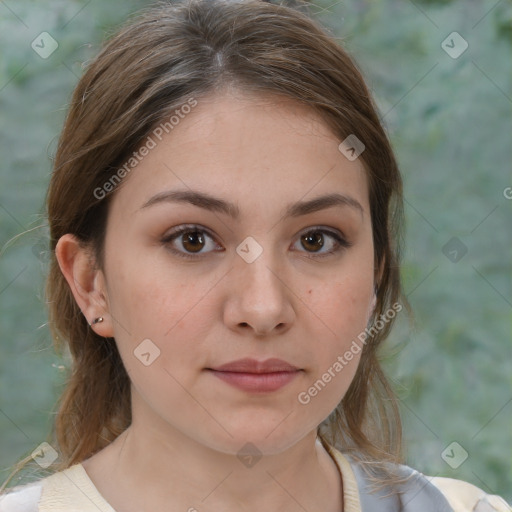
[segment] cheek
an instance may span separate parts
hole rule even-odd
[[[191,311],[197,303],[199,297],[207,292],[211,279],[187,278],[177,269],[167,267],[159,260],[152,258],[148,260],[140,256],[111,261],[109,294],[112,298],[110,304],[112,312],[133,336],[146,336],[153,335],[160,338],[172,329],[177,322]]]
[[[373,290],[373,277],[371,273],[363,274],[358,274],[354,272],[341,279],[336,280],[308,290],[306,304],[310,310],[311,314],[312,327],[318,332],[323,331],[327,346],[342,348],[348,339],[354,337],[366,328],[367,323],[372,304]]]
[[[185,273],[162,268],[162,264],[145,264],[140,257],[137,261],[120,261],[111,265],[111,311],[114,322],[114,335],[126,368],[129,373],[133,370],[133,378],[152,379],[167,381],[169,377],[165,370],[169,372],[185,385],[193,377],[190,369],[200,365],[207,352],[203,346],[211,329],[212,305],[215,295],[215,284],[219,282],[219,276],[205,275],[203,279],[196,275],[192,278]],[[146,354],[149,350],[152,360],[154,352],[159,357],[151,364],[152,376],[146,375],[137,357],[141,351]],[[158,379],[154,372],[160,369]]]
[[[338,404],[346,392],[355,375],[364,345],[363,340],[373,296],[373,272],[354,272],[349,273],[344,277],[320,287],[309,287],[306,293],[307,300],[310,337],[315,340],[314,345],[310,345],[312,362],[310,377],[298,402],[308,404],[308,410],[315,411],[319,414],[329,414]]]

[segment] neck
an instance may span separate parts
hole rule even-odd
[[[286,511],[337,512],[342,511],[342,483],[338,468],[317,437],[315,432],[311,432],[293,446],[278,454],[264,456],[260,459],[239,458],[236,454],[219,452],[199,443],[166,425],[165,430],[156,422],[135,422],[110,445],[99,453],[96,465],[92,457],[84,466],[100,492],[115,509],[127,512],[144,509],[159,510],[182,510],[190,512],[201,512],[205,510],[222,510],[226,512]]]

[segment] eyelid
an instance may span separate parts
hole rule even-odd
[[[197,230],[195,231],[203,231],[208,234],[211,238],[215,238],[212,232],[207,228],[199,224],[189,224],[185,223],[174,227],[167,231],[162,238],[162,241],[172,239],[173,236],[180,234],[184,232]]]

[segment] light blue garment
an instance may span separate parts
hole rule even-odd
[[[399,493],[391,494],[389,486],[371,493],[371,483],[367,474],[359,464],[344,454],[351,466],[357,482],[361,507],[361,512],[453,512],[452,508],[442,493],[423,475],[417,471],[405,465],[396,465],[396,472],[399,477],[408,477],[408,481],[394,486],[394,490],[398,489]]]

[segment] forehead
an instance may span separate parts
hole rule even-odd
[[[169,122],[156,128],[144,142],[151,148],[127,176],[123,185],[115,194],[112,202],[125,210],[135,211],[153,194],[175,188],[200,190],[238,202],[241,211],[270,208],[329,192],[336,191],[356,197],[367,211],[368,200],[366,171],[360,159],[349,161],[338,149],[339,139],[312,108],[291,99],[274,95],[251,94],[231,91],[195,99],[197,103],[190,109],[184,109]]]

